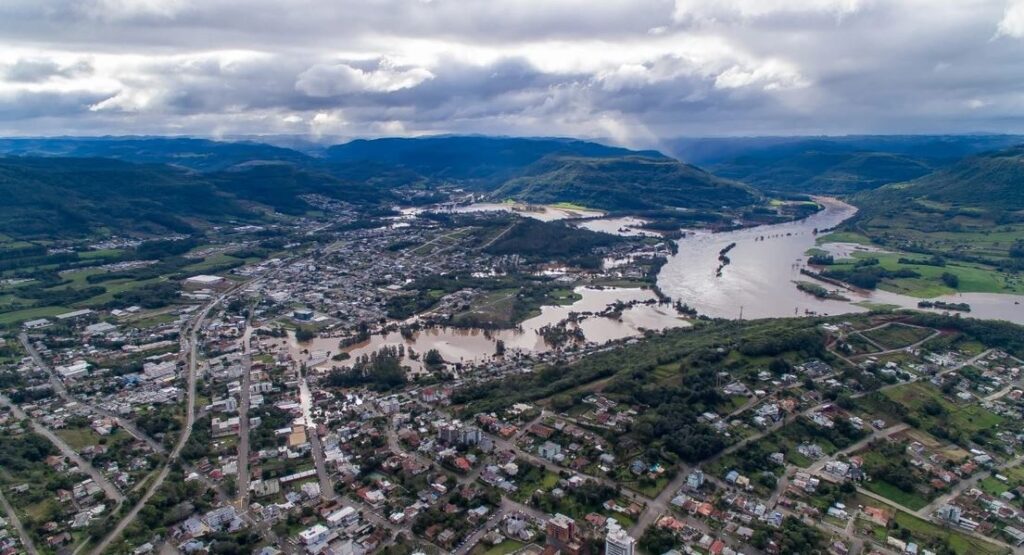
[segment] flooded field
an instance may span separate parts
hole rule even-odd
[[[494,211],[502,211],[509,212],[543,221],[550,221],[579,218],[595,218],[604,215],[601,211],[567,207],[546,205],[529,205],[514,203],[475,203],[470,205],[454,207],[451,212],[464,213]]]
[[[408,339],[398,332],[374,335],[367,341],[339,350],[339,338],[318,338],[301,346],[311,354],[319,353],[316,366],[346,365],[345,362],[331,362],[330,357],[342,350],[355,357],[377,351],[386,346],[405,347],[406,363],[415,371],[421,369],[421,363],[409,357],[410,350],[419,356],[435,348],[447,362],[477,362],[494,357],[498,339],[504,342],[507,353],[532,353],[545,352],[551,349],[540,333],[542,327],[557,324],[569,317],[571,313],[597,313],[618,302],[624,303],[652,301],[657,297],[649,290],[634,288],[601,288],[578,287],[574,290],[583,297],[571,305],[543,306],[539,315],[523,322],[519,329],[501,330],[489,330],[435,327],[416,332]],[[624,309],[617,318],[592,314],[571,325],[580,329],[588,342],[597,344],[640,335],[645,330],[658,330],[689,325],[670,305],[635,304]]]
[[[626,236],[643,236],[656,237],[660,234],[642,229],[642,227],[645,221],[638,218],[626,216],[627,217],[612,217],[587,220],[579,223],[578,227],[611,234]]]

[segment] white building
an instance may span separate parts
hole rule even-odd
[[[606,542],[605,555],[634,555],[636,541],[617,524],[609,525],[609,530],[606,536]]]
[[[300,541],[307,546],[321,543],[325,541],[330,531],[327,527],[321,524],[317,524],[305,530],[304,530],[299,533]]]
[[[78,378],[86,374],[89,366],[88,362],[84,360],[79,360],[69,365],[63,366],[57,366],[55,369],[61,376],[64,380],[69,380]]]

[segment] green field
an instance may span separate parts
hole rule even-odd
[[[927,338],[934,333],[934,330],[923,328],[918,328],[897,323],[893,323],[881,328],[873,330],[861,332],[863,335],[889,349],[903,348]]]
[[[927,505],[929,501],[916,492],[906,492],[893,485],[883,481],[872,481],[865,484],[865,489],[915,511]]]
[[[61,306],[48,306],[46,307],[37,307],[19,310],[0,314],[0,325],[7,325],[16,324],[24,321],[47,317],[50,317],[70,311],[72,309]]]
[[[816,239],[816,244],[835,243],[851,243],[863,245],[873,245],[872,241],[867,237],[861,234],[852,232],[834,232],[821,236]]]
[[[909,409],[912,415],[920,420],[920,428],[928,430],[934,427],[970,436],[982,430],[990,432],[1005,423],[1004,418],[976,404],[958,405],[946,399],[938,389],[931,385],[920,382],[916,382],[885,390],[884,395]],[[929,405],[941,407],[941,412],[934,414],[927,409]]]
[[[899,259],[922,260],[928,257],[920,255],[900,253],[855,252],[852,259],[841,259],[827,269],[834,270],[850,270],[858,260],[874,258],[878,260],[881,267],[890,271],[907,269],[918,273],[921,277],[884,279],[879,285],[879,289],[921,298],[929,298],[961,292],[1024,294],[1024,283],[1018,275],[999,271],[983,265],[948,260],[945,266],[900,263]],[[954,274],[959,281],[957,288],[951,288],[943,282],[942,277],[944,273]]]

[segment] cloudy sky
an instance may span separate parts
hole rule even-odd
[[[601,137],[632,145],[654,144],[661,138],[687,136],[877,133],[1024,132],[1024,0],[1,0],[0,5],[0,135],[191,134],[195,135],[286,134],[333,137],[467,133]]]

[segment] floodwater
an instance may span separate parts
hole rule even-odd
[[[626,216],[628,217],[615,217],[592,219],[580,222],[577,226],[585,229],[617,235],[624,236],[643,236],[656,237],[660,236],[658,233],[641,228],[646,222],[639,218]]]
[[[547,205],[528,205],[513,203],[476,203],[468,205],[455,207],[450,211],[458,213],[493,211],[502,211],[509,212],[543,221],[550,221],[580,218],[593,218],[602,216],[603,212],[593,210],[559,207]]]
[[[574,290],[583,297],[571,305],[541,306],[541,314],[522,323],[520,329],[489,330],[437,327],[427,328],[415,333],[408,340],[398,332],[374,335],[367,341],[339,350],[339,338],[317,338],[302,347],[310,352],[327,352],[332,355],[342,350],[349,353],[353,358],[378,351],[384,347],[404,347],[406,355],[405,362],[414,372],[422,370],[421,362],[408,357],[410,349],[421,356],[431,349],[437,349],[446,361],[452,363],[486,361],[494,356],[498,339],[504,341],[507,353],[537,353],[552,350],[540,334],[541,327],[556,324],[569,317],[570,313],[599,312],[619,301],[624,303],[648,301],[656,298],[652,291],[638,288],[602,288],[578,287]],[[673,327],[690,326],[688,322],[680,317],[670,305],[636,304],[623,310],[619,318],[591,315],[570,326],[578,326],[589,343],[598,344],[640,335],[645,330],[661,330]],[[350,361],[335,362],[328,360],[316,366],[323,367],[351,365]]]
[[[867,310],[853,303],[864,302],[891,304],[916,309],[920,299],[879,290],[861,292],[841,291],[850,301],[820,299],[798,290],[793,281],[815,281],[799,272],[806,267],[806,251],[815,246],[816,231],[831,228],[856,214],[855,207],[833,198],[817,198],[826,208],[804,220],[719,233],[694,231],[678,241],[678,253],[670,258],[658,276],[658,284],[664,293],[708,316],[727,318],[755,318],[852,313]],[[967,302],[973,310],[962,315],[978,318],[1007,320],[1024,324],[1024,296],[978,293],[966,293],[930,299],[951,302]],[[863,248],[855,245],[841,244],[829,246],[830,252],[840,254]],[[721,263],[719,253],[733,242],[736,246],[727,252],[729,263],[721,268],[721,275],[715,276]],[[821,284],[830,290],[835,286]]]

